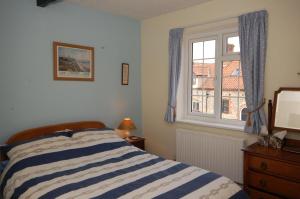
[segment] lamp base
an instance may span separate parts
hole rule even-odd
[[[118,136],[124,139],[130,136],[130,132],[126,130],[115,129],[116,132]]]

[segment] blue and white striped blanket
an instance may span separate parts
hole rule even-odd
[[[244,192],[233,182],[227,178],[205,170],[178,162],[164,159],[154,155],[149,154],[130,145],[122,139],[117,136],[113,131],[87,131],[74,134],[71,138],[63,136],[48,138],[20,145],[9,151],[8,155],[10,159],[9,163],[1,176],[1,184],[0,188],[4,198],[40,198],[44,199],[53,198],[61,198],[65,199],[74,198],[80,198],[84,199],[91,198],[132,198],[136,199],[145,198],[170,199],[183,198],[247,198]]]

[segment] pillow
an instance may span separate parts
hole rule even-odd
[[[60,145],[64,145],[64,143],[71,139],[70,138],[70,137],[57,134],[52,134],[54,135],[44,136],[22,142],[19,142],[15,144],[11,145],[9,150],[7,153],[8,158],[12,161],[12,158],[16,156],[20,158],[23,158],[28,156],[32,156],[49,152],[50,151],[55,150],[60,148]]]
[[[114,130],[109,129],[105,128],[106,129],[101,128],[103,129],[90,129],[82,130],[77,132],[72,135],[71,139],[75,141],[75,140],[85,144],[88,145],[104,143],[120,142],[122,141],[123,142],[124,140],[120,138]]]
[[[49,153],[54,153],[62,151],[75,150],[75,149],[93,146],[104,143],[110,143],[124,141],[117,136],[114,131],[101,128],[102,129],[95,129],[81,130],[76,132],[72,137],[62,136],[54,136],[36,140],[18,145],[12,148],[7,154],[7,155],[12,163],[31,157],[37,156]]]
[[[75,134],[77,133],[86,132],[92,131],[101,133],[101,131],[114,131],[114,129],[106,127],[102,128],[87,128],[74,131],[68,133],[72,134],[71,135],[71,137]]]
[[[6,145],[5,144],[1,150],[4,155],[9,157],[10,159],[10,155],[7,154],[14,148],[21,145],[27,144],[32,142],[39,141],[44,139],[57,137],[62,136],[67,137],[71,137],[76,133],[88,131],[104,131],[113,130],[110,128],[86,128],[88,129],[83,129],[74,131],[69,129],[66,129],[54,132],[53,134],[49,134],[47,135],[41,136],[27,140],[23,141],[16,142],[12,144]]]
[[[56,137],[60,136],[71,137],[72,135],[72,130],[68,129],[64,129],[66,130],[57,131],[52,134],[45,135],[39,136],[35,138],[30,139],[21,141],[18,141],[14,143],[10,144],[5,144],[0,146],[0,151],[1,151],[3,155],[7,156],[7,153],[13,148],[20,145],[35,141],[47,138]]]

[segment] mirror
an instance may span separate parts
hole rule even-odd
[[[291,131],[300,132],[300,88],[280,88],[279,90],[275,92],[274,99],[274,105],[272,123],[272,129],[283,130],[287,130]]]

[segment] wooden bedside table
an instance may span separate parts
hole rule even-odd
[[[140,149],[145,150],[145,145],[144,141],[145,143],[145,138],[140,137],[136,136],[130,136],[127,138],[125,138],[126,141],[136,147]]]
[[[2,161],[6,159],[3,151],[4,151],[6,145],[7,146],[6,144],[0,144],[0,161]]]

